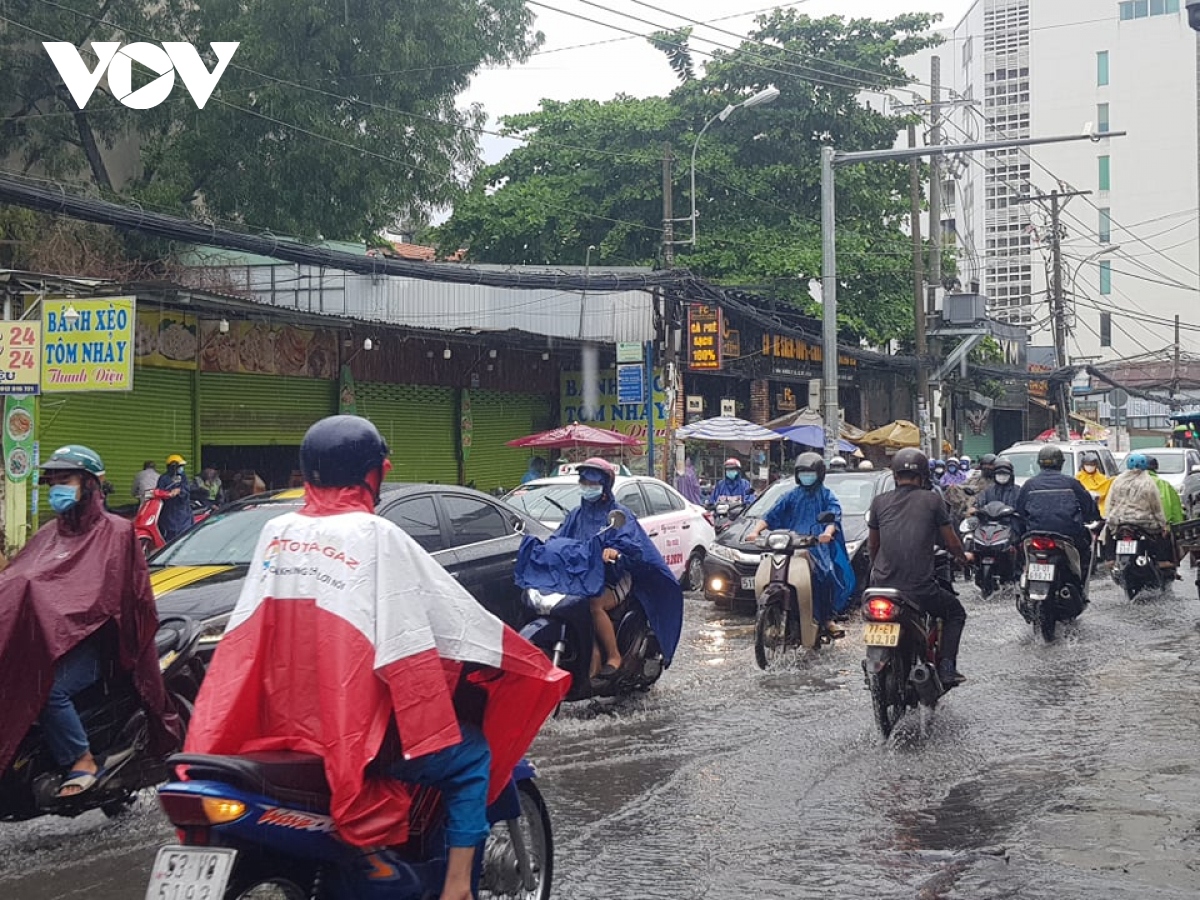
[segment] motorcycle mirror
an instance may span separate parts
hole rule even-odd
[[[610,528],[619,529],[624,526],[627,520],[625,514],[619,510],[613,510],[608,517],[608,525]]]
[[[827,511],[819,515],[818,520],[819,524],[827,525],[836,522],[836,514]]]

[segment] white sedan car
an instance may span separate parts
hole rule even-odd
[[[616,500],[632,512],[660,552],[674,575],[688,588],[699,590],[703,584],[702,564],[708,547],[715,539],[714,528],[703,507],[690,503],[675,490],[660,480],[646,476],[618,476],[615,481],[614,495]],[[562,475],[530,481],[514,489],[503,498],[508,503],[551,528],[557,528],[570,510],[580,504],[580,494],[577,475]]]

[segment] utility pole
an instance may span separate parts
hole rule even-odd
[[[941,157],[935,153],[930,159],[929,239],[930,243],[929,282],[929,301],[925,304],[926,314],[936,311],[936,299],[942,283],[942,264],[943,244],[941,220],[943,202],[942,193]],[[942,140],[941,115],[941,57],[935,54],[931,59],[931,119],[930,144],[935,148],[940,147]],[[933,435],[930,439],[930,446],[934,457],[942,456],[943,424],[943,414],[939,404],[938,408],[930,412]]]
[[[675,415],[678,404],[678,395],[682,390],[682,377],[678,370],[676,344],[676,300],[666,292],[661,293],[663,329],[665,337],[665,370],[664,374],[668,409],[666,428],[666,448],[663,470],[665,480],[672,484],[672,471],[675,465]],[[675,266],[673,196],[673,151],[670,142],[664,145],[663,168],[663,265],[669,270]],[[652,372],[647,400],[650,419],[653,423],[653,377]]]
[[[913,309],[915,328],[915,352],[917,357],[916,392],[917,421],[919,429],[922,449],[928,454],[930,450],[928,396],[928,376],[925,368],[924,359],[927,351],[926,341],[925,291],[923,258],[924,249],[921,237],[920,180],[919,161],[915,158],[909,161],[910,173],[910,210],[913,252]],[[908,127],[908,147],[916,148],[916,125],[911,123]]]
[[[1051,222],[1050,238],[1052,255],[1051,305],[1056,365],[1060,369],[1068,365],[1067,342],[1066,305],[1063,290],[1063,280],[1061,246],[1063,234],[1060,218],[1063,206],[1060,201],[1091,193],[1076,191],[1063,194],[1056,190],[1049,194]],[[1060,440],[1069,440],[1070,428],[1069,384],[1064,381],[1058,383],[1056,405],[1060,408],[1057,426]]]
[[[1174,315],[1174,332],[1173,363],[1171,393],[1172,400],[1176,397],[1179,391],[1180,373],[1181,335],[1181,329],[1180,314]]]

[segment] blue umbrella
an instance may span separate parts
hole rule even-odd
[[[791,441],[813,447],[823,447],[825,443],[824,431],[822,427],[814,425],[803,425],[781,430],[780,434],[785,438]],[[839,452],[854,453],[857,448],[845,440],[839,439],[838,444]]]

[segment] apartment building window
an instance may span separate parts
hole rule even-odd
[[[1102,260],[1099,265],[1100,295],[1111,295],[1112,291],[1112,273],[1111,262],[1107,260]]]
[[[1123,0],[1119,5],[1119,17],[1122,21],[1168,14],[1177,14],[1180,9],[1179,0]]]
[[[1099,330],[1100,346],[1105,347],[1112,347],[1112,328],[1111,313],[1103,312],[1100,316]]]
[[[1102,51],[1097,53],[1097,86],[1105,86],[1109,85],[1109,51]]]
[[[1110,116],[1108,103],[1099,103],[1097,106],[1097,133],[1103,134],[1110,131]]]
[[[1110,158],[1107,154],[1099,157],[1098,189],[1103,192],[1111,191],[1111,169]]]
[[[1099,217],[1098,240],[1100,244],[1108,244],[1111,240],[1111,215],[1110,208],[1099,208]]]

